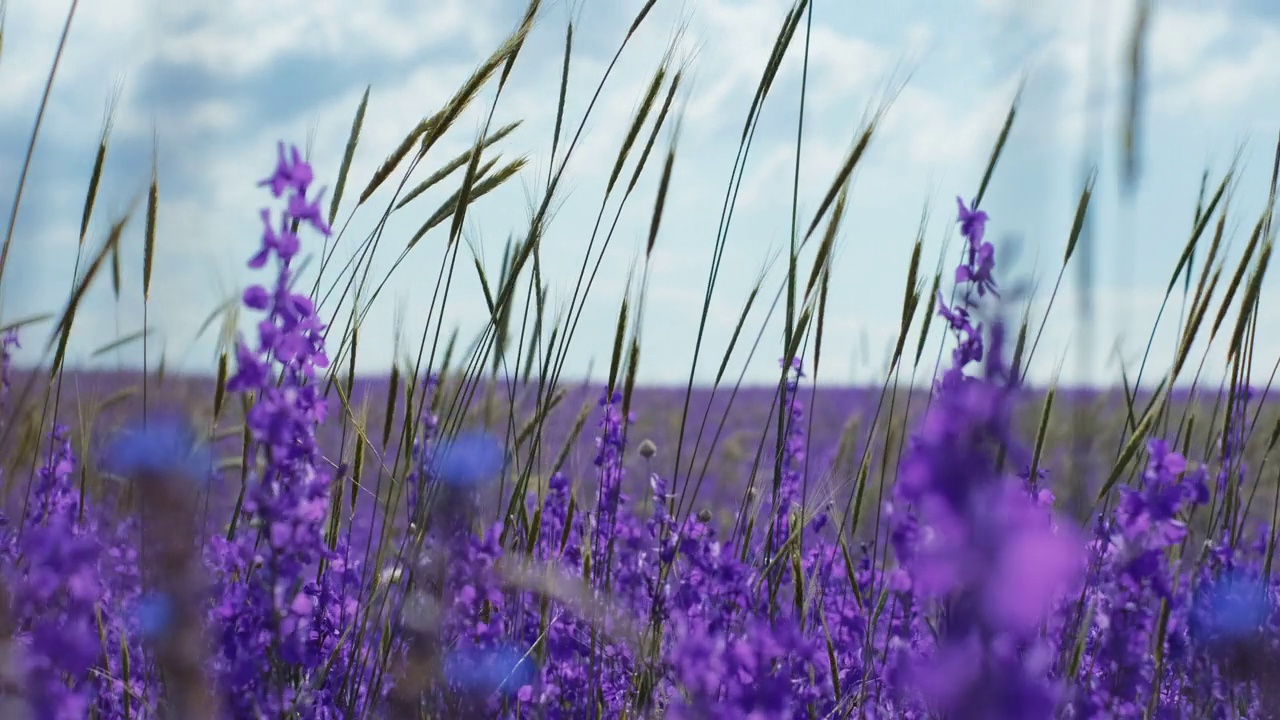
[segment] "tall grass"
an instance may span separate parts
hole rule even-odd
[[[652,348],[643,335],[654,248],[674,239],[664,216],[681,164],[680,126],[689,75],[671,50],[658,59],[614,156],[588,159],[611,167],[581,258],[544,255],[543,242],[597,100],[656,3],[648,0],[637,11],[579,118],[567,113],[577,26],[548,27],[540,0],[531,0],[519,23],[440,108],[424,117],[388,152],[361,138],[377,93],[364,90],[320,221],[333,229],[319,242],[292,208],[289,227],[314,254],[314,276],[301,287],[322,319],[326,359],[304,373],[283,361],[261,385],[243,384],[245,358],[234,342],[241,302],[215,309],[199,332],[221,323],[224,339],[207,380],[182,386],[152,363],[148,309],[165,243],[156,228],[166,197],[153,161],[143,220],[143,328],[98,350],[142,343],[141,372],[89,393],[90,406],[68,407],[68,346],[85,293],[111,271],[119,304],[119,253],[141,198],[95,243],[86,242],[112,131],[112,110],[103,124],[83,208],[76,263],[65,304],[55,315],[3,322],[29,344],[53,320],[38,366],[21,368],[3,409],[4,489],[16,519],[6,530],[6,581],[25,588],[39,572],[23,548],[51,521],[35,509],[63,490],[74,496],[75,523],[55,528],[118,553],[149,537],[120,579],[103,570],[103,596],[77,607],[74,588],[47,596],[69,635],[87,628],[97,641],[86,664],[46,667],[6,658],[6,717],[487,717],[722,717],[751,708],[740,687],[784,677],[776,718],[947,715],[942,700],[915,706],[897,675],[899,643],[942,643],[955,606],[936,615],[897,583],[898,476],[922,420],[953,410],[943,394],[913,391],[944,372],[951,327],[933,317],[964,294],[951,288],[954,247],[925,258],[926,207],[902,283],[897,336],[885,376],[850,417],[817,427],[833,284],[854,176],[885,127],[903,81],[870,106],[814,211],[802,215],[800,195],[814,7],[799,0],[783,15],[743,122],[719,214],[686,382],[656,410],[637,379]],[[1191,532],[1159,554],[1177,567],[1175,583],[1208,582],[1220,556],[1255,548],[1269,584],[1280,498],[1268,468],[1280,423],[1266,401],[1277,367],[1254,369],[1280,156],[1278,147],[1265,211],[1257,219],[1231,216],[1235,165],[1196,202],[1155,323],[1175,323],[1176,353],[1121,369],[1119,396],[1097,397],[1022,385],[1046,329],[1062,319],[1055,300],[1068,268],[1086,252],[1097,171],[1084,180],[1044,313],[1022,312],[1002,349],[1022,420],[1017,438],[1000,438],[991,473],[1020,472],[1036,488],[1046,469],[1062,509],[1085,528],[1115,514],[1121,489],[1168,481],[1149,442],[1158,437],[1220,478],[1207,501],[1179,512]],[[782,60],[798,53],[802,64],[785,255],[762,263],[723,348],[707,342],[742,184],[764,107],[793,101],[774,94]],[[252,554],[276,543],[264,504],[285,490],[260,488],[285,451],[264,438],[260,409],[282,389],[314,392],[330,406],[308,468],[327,483],[315,492],[318,534],[292,592],[318,603],[303,615],[319,629],[305,661],[286,642],[293,598],[253,595],[253,577],[284,577],[281,556]],[[562,32],[564,47],[548,170],[525,228],[506,243],[496,272],[463,237],[468,217],[492,211],[486,196],[530,174],[526,156],[505,147],[516,124],[491,127],[531,32]],[[1238,713],[1274,711],[1267,681],[1227,661],[1211,666],[1230,697],[1198,695],[1192,679],[1165,676],[1195,663],[1168,654],[1185,595],[1164,595],[1146,642],[1153,658],[1139,703],[1121,715],[1208,717],[1215,698]],[[1067,688],[1050,709],[1076,718],[1120,669],[1090,667],[1104,652],[1096,622],[1099,555],[1078,594],[1069,594],[1040,632],[1058,658],[1041,673]],[[365,321],[385,306],[384,288],[416,246],[430,241],[444,248],[426,315],[397,323],[408,334],[383,385],[355,375]],[[151,467],[157,451],[155,408],[176,398],[210,455],[198,474],[214,481],[177,486],[174,467]],[[617,307],[606,383],[579,391],[564,374],[574,348],[586,307]],[[760,618],[676,601],[681,585],[730,568],[744,574],[742,596],[761,603]],[[1140,182],[1137,148],[1148,2],[1134,26],[1123,144],[1126,186]],[[460,486],[441,466],[482,431],[500,447],[491,487]],[[599,277],[627,207],[648,206],[644,248],[621,279]],[[40,650],[40,605],[0,602],[7,655]],[[730,673],[725,647],[761,653],[752,681],[695,686],[686,657]],[[270,632],[252,663],[226,648],[249,648],[228,599],[271,604]],[[0,263],[2,281],[40,128],[67,35],[64,30],[18,180]],[[140,459],[115,471],[94,454],[136,410],[142,419]],[[1023,98],[1019,89],[971,191],[975,212],[992,189]],[[446,324],[461,282],[482,287],[487,319],[474,337]],[[438,149],[473,105],[486,118],[465,152],[440,159]],[[552,262],[578,268],[565,305],[552,308],[543,269]],[[784,359],[766,400],[745,386],[746,368]],[[1223,235],[1238,220],[1254,227],[1240,258],[1228,265]],[[746,631],[691,630],[682,606]],[[388,220],[396,213],[412,214],[420,228],[407,238],[387,237]],[[841,612],[859,617],[861,647],[831,625]],[[368,179],[352,176],[356,153],[386,156]],[[1209,359],[1225,359],[1230,377],[1209,388],[1202,379]],[[376,275],[374,258],[387,242],[402,247],[389,271]],[[460,674],[502,662],[500,677]],[[417,212],[427,194],[443,195],[433,212]],[[153,597],[167,598],[164,623],[154,619]],[[579,460],[594,438],[598,469]],[[657,177],[653,197],[640,197],[641,179]],[[349,239],[357,213],[372,232]],[[1004,716],[1048,716],[1022,704]],[[709,387],[695,382],[707,366],[717,368]],[[780,639],[788,621],[805,642]],[[627,495],[643,497],[639,510],[622,509]],[[649,432],[640,413],[663,413]],[[775,283],[767,271],[776,262],[787,270]],[[765,335],[780,314],[782,336]],[[799,358],[814,384],[802,387]],[[201,545],[183,544],[195,527]]]

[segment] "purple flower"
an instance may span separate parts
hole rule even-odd
[[[985,228],[988,217],[984,211],[968,209],[961,198],[957,197],[959,212],[958,220],[961,225],[961,232],[968,242],[967,261],[956,268],[956,283],[970,283],[980,297],[989,292],[998,297],[992,272],[995,264],[993,244],[984,241]]]
[[[257,344],[236,343],[237,373],[227,382],[231,391],[254,393],[254,402],[247,415],[251,458],[264,460],[245,496],[238,532],[219,548],[216,601],[210,618],[220,639],[216,666],[228,710],[233,717],[290,714],[322,718],[342,718],[341,703],[367,692],[369,677],[346,678],[356,671],[358,642],[381,643],[381,637],[352,632],[362,579],[342,542],[329,536],[332,474],[321,453],[316,430],[328,415],[323,388],[316,381],[316,370],[328,367],[322,323],[309,296],[293,293],[290,261],[298,250],[299,237],[289,230],[296,219],[327,233],[306,194],[314,175],[295,147],[286,158],[282,144],[275,173],[264,182],[276,197],[292,191],[275,233],[268,210],[263,212],[264,246],[249,264],[261,268],[273,253],[278,261],[272,288],[253,286],[244,296],[245,305],[264,314],[257,326]]]
[[[1084,556],[1079,538],[1028,492],[1025,480],[1003,477],[997,457],[1021,452],[1011,431],[1012,385],[995,382],[1005,374],[1000,349],[1002,325],[995,322],[985,377],[966,377],[965,367],[985,356],[981,324],[973,326],[974,296],[967,291],[950,309],[938,298],[939,311],[957,338],[952,364],[937,383],[935,395],[899,466],[890,537],[901,566],[892,585],[903,598],[930,603],[937,617],[933,651],[910,654],[899,662],[909,683],[922,695],[930,709],[948,718],[1051,718],[1057,705],[1058,688],[1050,677],[1052,650],[1038,635],[1060,599],[1079,576]],[[969,211],[959,197],[961,231],[971,243],[967,261],[956,272],[957,281],[976,287],[978,297],[992,287],[993,249],[981,240],[987,217],[982,211]]]
[[[245,290],[243,297],[243,301],[246,306],[255,310],[266,310],[269,306],[271,301],[271,297],[267,290],[259,285],[253,285]]]
[[[258,269],[264,266],[272,253],[277,254],[283,263],[287,264],[299,250],[300,244],[299,238],[289,227],[288,217],[281,217],[281,228],[277,231],[272,227],[269,210],[263,208],[261,215],[264,227],[262,238],[262,248],[248,262],[249,268]]]
[[[970,211],[961,197],[957,196],[958,214],[958,220],[961,226],[961,233],[975,245],[982,242],[985,232],[985,227],[988,220],[988,214],[984,211],[975,209]]]
[[[331,235],[331,230],[324,218],[321,206],[323,194],[323,190],[309,203],[301,193],[291,196],[288,207],[289,213],[292,217],[309,222],[320,232],[326,236]]]
[[[290,159],[286,158],[285,145],[282,141],[278,143],[278,158],[277,165],[271,177],[259,182],[260,187],[265,186],[270,187],[273,195],[279,199],[287,187],[294,187],[301,193],[305,193],[313,179],[313,174],[310,165],[303,160],[301,154],[296,146],[290,148]]]
[[[1079,589],[1072,585],[1082,577],[1085,559],[1083,538],[1069,526],[1053,527],[1051,514],[1037,503],[1028,502],[1025,493],[1016,485],[1008,485],[997,504],[989,508],[991,522],[1004,524],[1003,543],[985,586],[986,605],[991,625],[1022,635],[1034,630],[1050,615],[1056,600]]]

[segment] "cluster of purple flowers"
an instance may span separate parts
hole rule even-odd
[[[669,478],[649,472],[645,502],[632,503],[624,463],[631,424],[621,392],[600,397],[594,470],[580,479],[561,469],[540,483],[500,439],[480,429],[457,430],[427,410],[412,424],[403,479],[356,513],[354,476],[349,504],[338,500],[350,468],[327,459],[318,432],[327,419],[325,326],[311,298],[293,289],[303,227],[328,236],[312,171],[296,149],[280,146],[276,170],[262,183],[284,206],[277,219],[264,209],[261,247],[248,266],[272,272],[271,282],[246,289],[242,304],[258,314],[255,337],[236,344],[237,367],[226,387],[246,399],[244,484],[234,508],[202,532],[209,494],[225,480],[201,434],[177,418],[155,416],[114,438],[95,471],[119,480],[90,493],[67,427],[54,427],[16,522],[0,516],[0,716],[38,718],[617,718],[796,720],[816,718],[1268,718],[1280,710],[1280,583],[1272,579],[1270,530],[1249,526],[1239,503],[1211,503],[1209,464],[1193,465],[1161,439],[1148,441],[1145,470],[1094,518],[1090,537],[1055,512],[1046,471],[1005,472],[1028,465],[1012,420],[1019,391],[1002,359],[994,246],[984,238],[988,214],[959,200],[958,221],[966,246],[954,302],[936,301],[956,344],[896,470],[885,534],[857,541],[827,506],[813,509],[800,358],[785,358],[774,481],[765,502],[745,503],[728,534],[712,512],[683,508]],[[1241,483],[1247,388],[1219,448],[1218,494]],[[12,331],[4,336],[0,391],[7,390]],[[1190,523],[1197,512],[1213,514],[1208,537],[1194,534]],[[527,495],[484,500],[492,486],[527,489]],[[427,375],[424,395],[438,393],[442,379]]]
[[[1039,632],[1057,600],[1073,583],[1083,559],[1083,547],[1067,524],[1054,517],[1022,479],[1001,473],[998,456],[1017,451],[1011,423],[1012,387],[997,380],[1005,375],[998,349],[986,351],[982,324],[972,325],[978,302],[992,287],[993,249],[983,238],[987,214],[959,202],[961,230],[970,247],[955,277],[964,284],[959,302],[948,308],[939,297],[939,310],[957,339],[956,349],[899,470],[895,493],[893,545],[900,564],[893,579],[894,588],[925,604],[938,630],[933,649],[913,659],[905,674],[917,684],[929,708],[948,717],[1051,718],[1058,703],[1058,688],[1049,675],[1053,653]],[[964,370],[985,357],[987,366],[984,376],[970,377]],[[992,339],[999,343],[998,323]]]

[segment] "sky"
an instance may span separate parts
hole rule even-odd
[[[749,382],[776,382],[782,335],[781,308],[765,318],[786,271],[802,82],[805,100],[798,186],[798,223],[806,228],[871,111],[887,108],[854,176],[834,258],[818,381],[837,385],[879,382],[896,338],[910,250],[925,217],[925,268],[931,273],[944,246],[956,242],[955,196],[973,197],[1012,99],[1025,80],[1022,107],[984,202],[1010,315],[1027,296],[1037,326],[1057,273],[1089,162],[1098,172],[1087,253],[1093,314],[1087,326],[1076,313],[1082,296],[1080,268],[1069,267],[1028,374],[1034,383],[1114,384],[1123,365],[1132,379],[1191,224],[1204,172],[1215,185],[1238,155],[1225,235],[1228,277],[1265,205],[1280,122],[1280,5],[1269,0],[1164,0],[1151,18],[1139,153],[1141,178],[1130,200],[1121,193],[1119,140],[1133,2],[980,0],[879,2],[818,0],[785,59],[755,132],[728,235],[697,379],[713,379],[742,305],[762,272],[765,283],[728,372]],[[275,205],[257,181],[271,173],[278,140],[309,148],[319,185],[333,186],[356,108],[367,86],[371,97],[337,223],[336,262],[347,263],[376,226],[408,164],[363,205],[354,200],[383,159],[418,121],[436,111],[521,20],[523,0],[250,1],[101,0],[80,3],[37,142],[0,295],[3,322],[63,309],[79,254],[91,255],[150,180],[154,147],[161,198],[149,312],[150,362],[189,372],[211,372],[219,349],[218,324],[198,333],[210,313],[264,276],[245,267],[260,241],[259,208]],[[665,56],[683,70],[678,135],[662,132],[655,154],[677,145],[670,195],[648,269],[639,380],[651,384],[683,383],[688,376],[713,248],[747,110],[789,3],[785,0],[658,0],[613,69],[566,168],[542,248],[549,308],[566,310],[599,214],[609,172],[646,87]],[[487,157],[528,159],[517,179],[470,207],[445,325],[468,343],[483,327],[487,313],[471,254],[496,277],[507,238],[526,231],[531,205],[546,189],[566,26],[575,27],[565,122],[574,131],[642,2],[638,0],[547,0],[494,111],[493,126],[522,121]],[[69,1],[17,0],[8,3],[0,65],[0,197],[9,208]],[[623,206],[568,354],[564,378],[602,377],[607,370],[619,302],[636,288],[661,167],[659,154]],[[447,222],[418,243],[387,281],[361,328],[357,370],[376,374],[416,354],[447,242]],[[137,367],[142,346],[112,342],[142,330],[142,221],[138,214],[122,240],[119,298],[105,276],[85,296],[67,358],[71,367]],[[369,275],[383,278],[409,239],[462,180],[459,173],[390,217]],[[406,181],[410,187],[473,143],[496,96],[493,82]],[[79,219],[107,107],[113,107],[109,154],[85,247],[79,250]],[[1146,385],[1166,371],[1175,344],[1179,294],[1156,330]],[[1280,314],[1262,316],[1254,361],[1268,372],[1280,353]],[[21,363],[40,363],[53,325],[24,327]],[[1204,379],[1217,383],[1226,370],[1221,338],[1204,360]],[[352,309],[334,293],[320,307],[341,326]],[[609,198],[594,248],[599,248],[619,208],[616,195]],[[320,252],[324,239],[304,234],[303,254]],[[804,274],[814,261],[812,244],[798,261]]]

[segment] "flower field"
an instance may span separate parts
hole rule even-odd
[[[1146,386],[1126,374],[1098,391],[1030,385],[1025,372],[1048,318],[1024,313],[1002,272],[1001,218],[982,204],[1018,107],[1011,107],[982,181],[931,212],[951,225],[959,242],[934,265],[916,240],[900,304],[901,333],[882,384],[854,389],[817,383],[830,318],[831,261],[861,153],[877,138],[879,114],[866,121],[807,229],[794,235],[780,286],[755,286],[727,348],[700,348],[699,362],[721,368],[713,382],[652,388],[636,379],[651,348],[639,329],[652,249],[673,231],[661,221],[679,145],[658,140],[675,119],[680,70],[664,65],[642,101],[605,197],[650,163],[659,177],[644,250],[620,298],[583,276],[566,313],[546,304],[540,241],[559,176],[552,172],[525,235],[508,243],[498,276],[475,263],[489,318],[474,340],[443,328],[445,312],[421,319],[421,345],[386,376],[358,376],[359,311],[334,312],[321,279],[363,285],[359,261],[342,269],[332,253],[351,214],[379,192],[404,197],[407,178],[485,86],[501,87],[535,21],[536,0],[522,23],[452,98],[393,148],[368,182],[349,173],[366,108],[359,106],[342,166],[330,174],[288,138],[261,155],[259,247],[243,261],[250,281],[227,312],[228,341],[203,376],[153,368],[111,372],[70,369],[65,354],[83,292],[106,277],[130,214],[120,217],[100,247],[84,246],[76,280],[47,340],[38,323],[5,319],[0,438],[0,719],[609,719],[664,720],[1280,718],[1280,578],[1273,572],[1280,508],[1272,451],[1280,435],[1269,359],[1254,354],[1273,239],[1274,177],[1269,202],[1239,260],[1226,261],[1229,175],[1205,190],[1169,263],[1169,297],[1183,304],[1174,356],[1145,358]],[[486,126],[473,150],[444,163],[430,185],[454,177],[458,188],[425,224],[453,254],[429,285],[447,305],[465,216],[486,211],[484,196],[523,170],[481,158],[496,134]],[[600,296],[619,307],[607,371],[586,381],[561,376],[582,305]],[[776,291],[786,333],[762,341],[745,318]],[[148,294],[161,193],[154,177],[142,205]],[[751,388],[724,369],[743,353],[776,373],[776,385]],[[1073,263],[1093,190],[1092,178],[1082,190],[1061,266]],[[782,23],[775,58],[797,37],[807,3],[797,3]],[[46,363],[15,364],[16,347],[46,342]],[[1202,382],[1205,363],[1227,367],[1227,382]],[[723,247],[720,237],[706,288],[709,299]],[[757,99],[767,97],[770,60]]]

